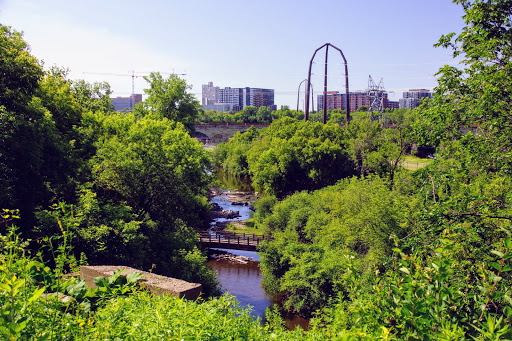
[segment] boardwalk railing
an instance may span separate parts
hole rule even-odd
[[[259,235],[252,233],[237,233],[229,231],[201,231],[200,234],[199,242],[206,247],[215,248],[236,249],[241,250],[256,251],[259,244],[265,240],[271,240],[270,236]]]

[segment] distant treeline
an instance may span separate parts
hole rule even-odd
[[[252,106],[247,106],[242,111],[236,112],[232,111],[226,112],[222,112],[210,110],[200,112],[197,118],[197,123],[270,123],[278,119],[285,117],[290,117],[299,120],[304,120],[304,112],[300,110],[293,110],[286,106],[282,106],[280,109],[272,111],[267,107],[261,107],[257,108]],[[327,115],[327,120],[331,123],[337,123],[341,124],[345,122],[346,118],[345,110],[328,110]],[[352,113],[352,117],[359,118],[368,116],[368,106],[361,106],[356,113]],[[322,122],[323,118],[323,111],[309,113],[309,120],[316,122]],[[385,114],[393,111],[386,109]]]

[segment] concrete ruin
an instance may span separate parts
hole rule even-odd
[[[182,280],[159,275],[124,266],[82,266],[80,269],[80,278],[86,282],[89,287],[95,288],[94,278],[99,277],[105,277],[107,278],[114,274],[114,272],[121,269],[126,270],[120,275],[125,276],[131,273],[141,273],[144,277],[139,282],[140,285],[157,295],[168,294],[181,298],[183,297],[190,300],[195,300],[199,297],[202,288],[201,284],[187,282]]]

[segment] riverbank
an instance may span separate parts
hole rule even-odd
[[[246,228],[246,223],[250,218],[255,209],[253,205],[257,197],[257,193],[247,191],[231,190],[222,189],[217,187],[211,187],[209,190],[210,201],[212,206],[211,215],[211,230],[218,231],[224,230],[231,224],[242,230]]]
[[[267,308],[272,308],[275,304],[281,305],[267,294],[261,285],[262,279],[261,271],[259,267],[259,256],[257,252],[249,251],[217,249],[208,249],[208,264],[216,273],[222,290],[235,296],[242,307],[250,307],[252,316],[259,319],[263,324]],[[251,217],[254,211],[253,205],[259,194],[249,191],[245,191],[215,187],[211,187],[209,193],[212,210],[211,231],[231,230],[235,229],[241,232],[252,232],[253,227]],[[282,311],[282,316],[287,329],[293,329],[298,326],[303,329],[308,329],[309,321],[298,316]]]

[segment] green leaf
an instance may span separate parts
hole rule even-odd
[[[135,272],[133,273],[131,273],[126,276],[126,279],[128,283],[137,282],[144,277],[142,274]]]
[[[508,247],[506,248],[512,249],[512,244],[511,237],[507,237],[505,240],[505,245]]]
[[[28,299],[28,304],[30,304],[32,303],[40,297],[45,290],[45,288],[44,287],[35,291],[32,296]]]
[[[494,250],[490,252],[496,255],[501,258],[503,258],[505,256],[502,252],[495,250]]]
[[[399,267],[399,270],[409,275],[410,275],[410,271],[406,268],[405,267],[401,267],[400,269]]]
[[[27,321],[28,320],[24,320],[24,321],[16,323],[12,322],[8,324],[9,329],[10,329],[15,333],[17,334],[26,327]]]
[[[489,263],[491,267],[493,267],[496,271],[500,271],[500,265],[498,263],[494,262],[491,262]]]
[[[507,265],[505,266],[500,270],[503,272],[510,271],[512,270],[512,266],[511,265]]]
[[[21,279],[17,280],[13,283],[12,288],[13,291],[18,289],[20,287],[25,283],[25,280],[24,279]]]
[[[498,282],[502,279],[502,277],[494,275],[491,275],[490,278],[493,282],[497,283]]]

